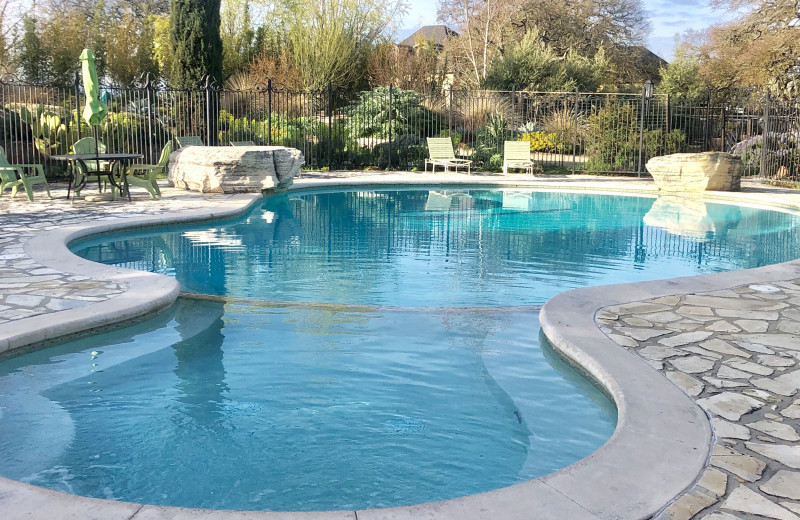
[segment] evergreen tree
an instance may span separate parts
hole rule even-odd
[[[208,75],[218,82],[222,81],[222,44],[220,36],[220,0],[173,0],[171,5],[170,24],[170,39],[173,50],[171,81],[173,86],[182,88],[195,87]]]
[[[87,42],[95,54],[95,61],[97,73],[99,78],[103,78],[106,74],[107,54],[107,41],[106,37],[107,31],[107,18],[106,5],[104,0],[100,0],[95,3],[91,21],[89,28],[89,41]]]
[[[26,15],[23,19],[23,35],[19,44],[19,51],[17,55],[18,65],[25,79],[34,83],[43,81],[45,79],[47,64],[40,37],[37,31],[36,20],[32,17]]]
[[[661,81],[659,87],[661,92],[668,94],[677,99],[692,101],[699,101],[707,96],[708,88],[704,83],[700,74],[700,63],[697,57],[691,54],[685,46],[678,46],[675,51],[673,60],[666,66],[660,68]]]

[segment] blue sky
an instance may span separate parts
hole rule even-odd
[[[643,5],[652,25],[652,30],[649,36],[648,48],[663,58],[669,61],[672,57],[676,35],[690,29],[696,30],[703,29],[723,19],[724,13],[711,9],[709,0],[643,0]],[[398,35],[398,40],[404,38],[416,29],[424,25],[431,25],[436,23],[437,0],[409,0],[410,8],[403,25],[404,29]]]

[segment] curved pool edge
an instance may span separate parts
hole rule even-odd
[[[260,194],[242,194],[227,197],[208,208],[173,214],[140,216],[100,220],[43,232],[33,237],[24,244],[24,251],[33,259],[45,267],[72,274],[100,280],[116,282],[126,288],[122,293],[103,301],[76,308],[11,321],[0,325],[0,353],[89,331],[98,328],[126,322],[163,309],[173,304],[180,293],[180,286],[175,279],[157,274],[103,265],[80,258],[69,251],[68,245],[76,240],[99,234],[131,229],[235,217],[247,211],[264,197]]]
[[[557,473],[502,489],[441,502],[385,509],[299,513],[218,511],[152,506],[79,497],[0,478],[0,512],[7,518],[188,519],[200,518],[261,519],[326,519],[341,518],[376,519],[571,518],[650,518],[695,482],[705,467],[712,440],[708,418],[693,401],[648,364],[608,339],[593,321],[596,311],[604,307],[664,296],[724,289],[750,283],[784,280],[800,277],[800,260],[757,269],[641,283],[576,289],[555,296],[542,307],[540,323],[555,349],[599,382],[614,399],[620,416],[612,439],[591,455]],[[106,322],[79,322],[81,312],[67,311],[10,322],[16,330],[22,321],[47,319],[49,333],[40,337],[35,331],[15,339],[19,347],[115,322],[120,316],[107,316],[111,300],[117,300],[118,312],[129,312],[131,318],[159,309],[153,300],[161,297],[173,303],[178,290],[161,279],[174,280],[163,276],[108,267],[77,259],[65,246],[77,238],[122,229],[219,218],[243,213],[259,199],[255,198],[245,206],[225,212],[203,210],[179,215],[88,224],[40,234],[27,242],[25,249],[34,259],[50,267],[64,269],[66,264],[84,274],[118,281],[130,287],[123,295],[78,310],[94,309],[100,320],[105,313]],[[714,196],[715,201],[746,202],[744,197]],[[323,187],[350,187],[346,179],[339,179]],[[138,297],[126,302],[122,296],[136,290]],[[4,350],[4,329],[0,325],[0,351]],[[154,306],[148,312],[135,307],[135,303]],[[545,188],[569,190],[570,186],[549,186]],[[620,192],[624,190],[601,188],[596,191]],[[158,292],[152,289],[158,278]]]

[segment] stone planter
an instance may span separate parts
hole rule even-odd
[[[302,152],[296,149],[277,146],[219,146],[215,147],[201,146],[188,146],[173,153],[170,158],[168,179],[171,185],[184,189],[206,193],[227,193],[256,192],[289,186],[305,160]]]
[[[721,191],[739,191],[743,166],[739,158],[723,152],[706,152],[704,153],[682,153],[651,158],[646,164],[646,169],[652,176],[660,191],[667,192],[701,192],[706,190]]]

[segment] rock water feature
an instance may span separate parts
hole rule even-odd
[[[708,190],[717,191],[739,191],[743,166],[740,159],[728,153],[718,152],[705,152],[703,153],[681,153],[664,156],[655,157],[646,162],[646,168],[662,192],[700,192]]]
[[[203,193],[252,193],[288,186],[304,162],[304,156],[300,150],[278,146],[245,146],[229,147],[189,146],[175,152],[170,156],[169,171],[169,182],[176,187]]]

